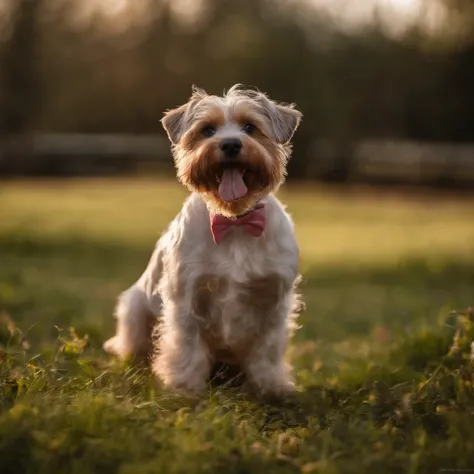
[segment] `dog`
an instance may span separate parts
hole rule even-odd
[[[186,104],[166,112],[161,122],[170,140],[179,181],[191,191],[181,211],[158,241],[146,270],[133,286],[120,295],[115,314],[117,321],[116,335],[104,344],[105,350],[122,358],[149,358],[153,372],[166,387],[197,395],[205,389],[215,363],[237,366],[257,393],[280,396],[296,390],[291,368],[285,357],[288,342],[294,330],[301,303],[297,290],[299,280],[299,253],[292,220],[274,194],[285,179],[287,162],[291,153],[291,140],[303,116],[294,106],[275,102],[258,90],[249,90],[238,84],[222,96],[208,95],[204,90],[193,87],[192,95]]]

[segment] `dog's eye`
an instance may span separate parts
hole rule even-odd
[[[212,137],[216,132],[216,128],[212,126],[207,126],[202,130],[202,134],[207,137]]]
[[[247,134],[249,135],[253,133],[255,129],[255,126],[252,124],[249,123],[245,125],[242,130]]]

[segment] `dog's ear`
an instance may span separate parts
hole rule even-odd
[[[280,104],[270,101],[268,108],[268,114],[275,138],[279,143],[284,144],[288,143],[292,138],[302,119],[302,113],[297,110],[294,105]]]
[[[302,119],[302,113],[297,110],[294,104],[284,104],[275,102],[271,100],[263,93],[257,92],[256,98],[262,107],[264,115],[268,118],[274,137],[278,143],[285,144],[289,142],[293,136]]]
[[[284,144],[290,141],[298,127],[302,118],[302,113],[296,109],[294,105],[289,105],[275,104],[275,113],[272,119],[272,123],[275,135],[278,142]]]
[[[203,90],[194,85],[192,87],[192,95],[187,103],[177,108],[167,111],[161,121],[162,125],[173,145],[178,143],[186,128],[186,124],[191,112],[195,107],[197,103],[207,96],[207,93]]]
[[[166,132],[172,144],[177,144],[181,137],[183,130],[183,126],[184,118],[189,104],[185,104],[177,108],[167,111],[161,121],[162,125]]]

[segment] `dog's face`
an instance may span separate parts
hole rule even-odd
[[[269,100],[263,93],[246,90],[237,85],[233,87],[222,97],[207,95],[203,90],[195,89],[188,103],[165,114],[162,123],[173,145],[173,152],[179,180],[190,189],[201,194],[213,211],[231,217],[243,214],[265,195],[277,189],[284,180],[286,173],[286,165],[291,150],[290,141],[301,119],[301,114],[291,105],[282,105]]]

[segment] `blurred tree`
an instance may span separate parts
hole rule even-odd
[[[439,1],[446,11],[446,18],[442,29],[444,33],[453,42],[455,46],[465,41],[469,42],[474,40],[474,2],[471,0],[439,0]]]
[[[3,142],[6,147],[4,155],[9,161],[3,165],[27,172],[33,167],[32,159],[32,137],[38,104],[38,87],[36,66],[37,62],[36,50],[39,38],[37,33],[38,18],[41,7],[41,0],[15,0],[11,5],[12,34],[3,54],[1,67],[4,93],[2,97],[3,101],[0,114],[0,131],[3,135]]]

